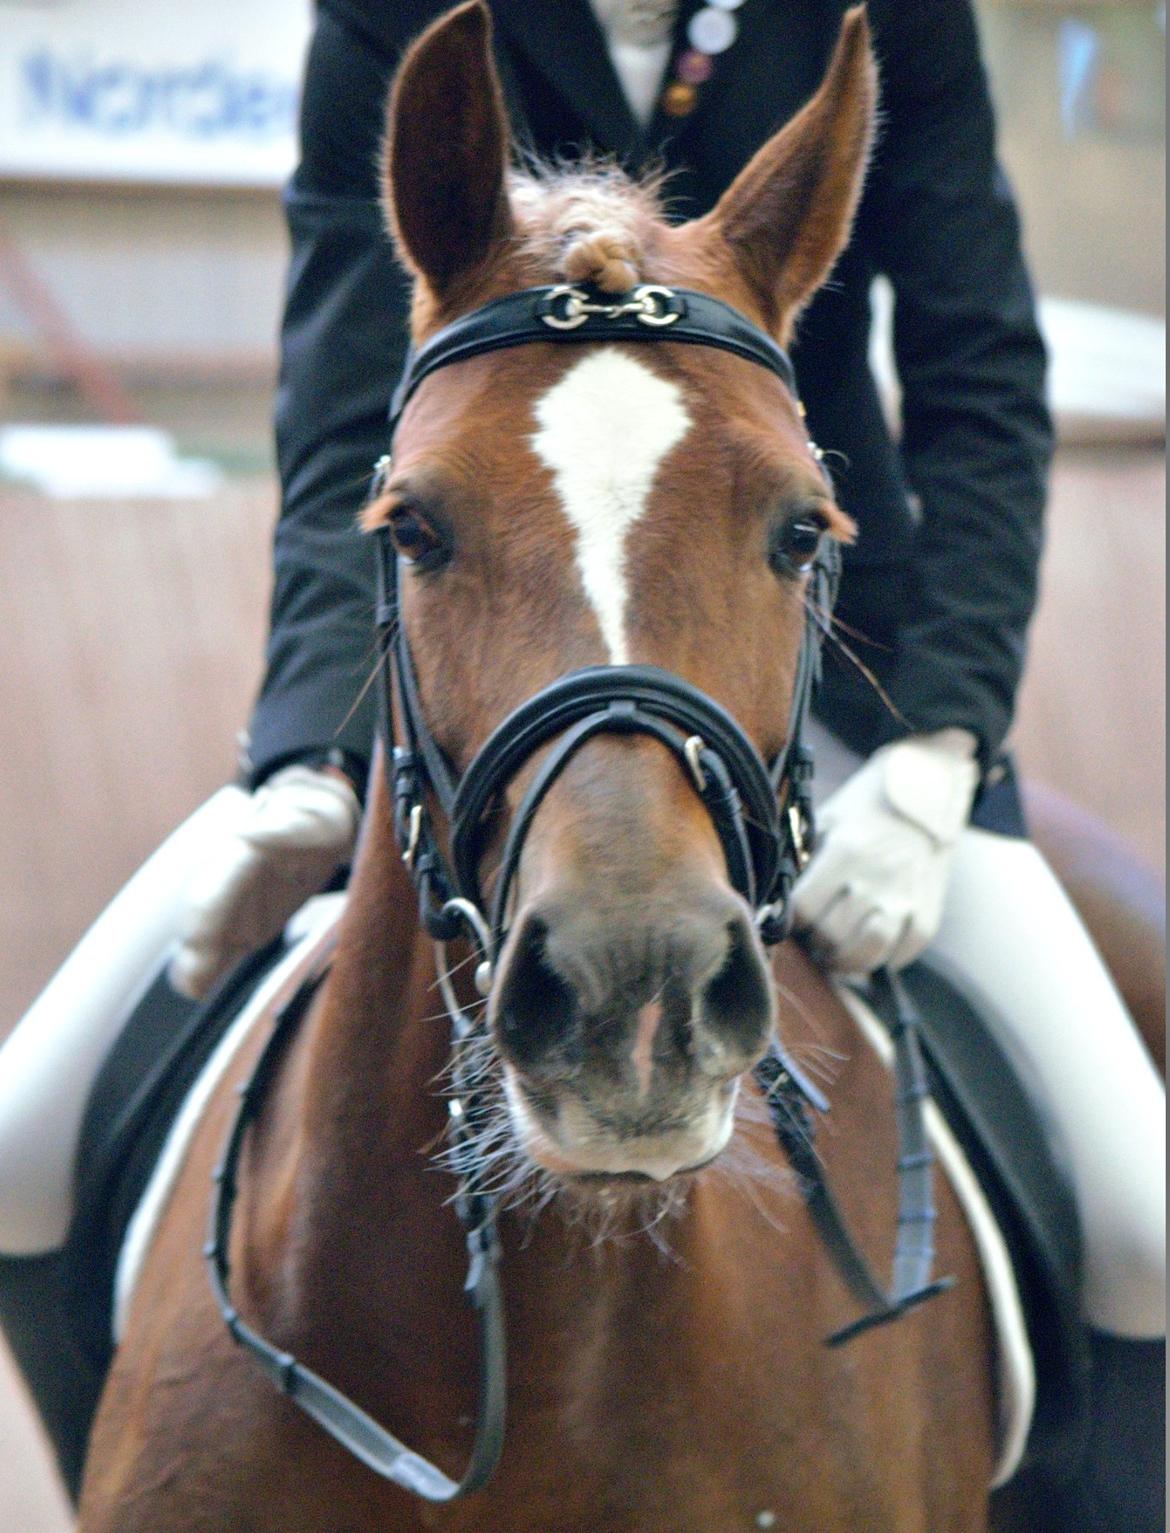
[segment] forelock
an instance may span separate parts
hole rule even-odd
[[[666,227],[661,206],[661,179],[634,180],[610,162],[597,162],[567,169],[538,165],[513,175],[509,188],[517,229],[517,238],[524,254],[541,268],[546,280],[591,284],[607,292],[625,292],[644,280],[660,231]]]

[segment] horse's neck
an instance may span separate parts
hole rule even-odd
[[[352,1165],[369,1155],[416,1156],[421,1135],[433,1134],[442,1121],[438,1079],[449,1052],[449,1031],[435,1014],[440,1012],[431,947],[420,927],[416,896],[395,844],[384,782],[377,773],[335,959],[312,1029],[304,1118],[309,1141],[326,1157],[338,1150]]]
[[[449,1051],[449,1030],[432,1015],[440,1010],[430,946],[420,929],[414,891],[395,846],[384,786],[377,773],[333,966],[282,1070],[282,1079],[252,1140],[250,1245],[258,1292],[284,1293],[318,1312],[331,1294],[344,1295],[347,1275],[359,1286],[373,1256],[363,1237],[377,1238],[391,1263],[384,1282],[397,1282],[418,1254],[406,1255],[417,1239],[429,1241],[452,1220],[442,1203],[452,1188],[434,1171],[431,1155],[440,1139],[446,1114],[440,1086]],[[442,1244],[458,1253],[458,1230]]]
[[[761,1104],[749,1105],[738,1136],[748,1182],[720,1172],[700,1178],[662,1234],[671,1256],[619,1220],[617,1239],[591,1251],[588,1230],[574,1229],[568,1204],[503,1219],[512,1441],[523,1444],[521,1480],[566,1501],[557,1525],[588,1527],[602,1505],[630,1505],[635,1526],[673,1527],[646,1478],[644,1464],[680,1464],[695,1451],[695,1421],[703,1420],[702,1470],[708,1490],[691,1508],[686,1527],[726,1527],[729,1503],[769,1509],[779,1445],[787,1445],[788,1499],[810,1509],[794,1527],[827,1531],[857,1525],[840,1515],[854,1470],[825,1473],[823,1416],[809,1406],[842,1380],[819,1338],[855,1315],[826,1267],[784,1172]],[[250,1141],[240,1294],[269,1337],[307,1362],[420,1451],[456,1470],[470,1443],[478,1353],[474,1324],[462,1296],[467,1251],[450,1199],[455,1183],[435,1166],[447,1111],[439,1087],[450,1046],[414,895],[393,843],[385,794],[377,787],[334,969],[284,1068],[281,1084]],[[824,1147],[836,1166],[894,1162],[883,1071],[849,1045],[848,1021],[797,954],[780,978],[804,1036],[842,1061],[837,1096],[843,1115]],[[891,1365],[888,1350],[866,1353],[845,1397],[835,1395],[860,1485],[883,1481],[885,1419],[872,1434],[863,1401],[916,1389],[920,1365],[911,1330]],[[842,1183],[848,1215],[866,1251],[880,1252],[892,1226],[892,1198]],[[502,1533],[519,1525],[506,1505],[498,1503],[476,1523],[483,1533]],[[947,1264],[978,1295],[978,1272],[952,1252]],[[965,1337],[959,1356],[979,1356],[979,1333]],[[364,1489],[346,1509],[360,1526]],[[565,1457],[575,1470],[568,1489],[558,1467]],[[736,1489],[741,1464],[749,1466],[747,1490]]]

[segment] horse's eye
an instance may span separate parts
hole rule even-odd
[[[397,508],[390,516],[389,523],[392,540],[397,551],[408,563],[425,568],[434,568],[448,558],[448,548],[444,538],[425,517],[408,504]]]
[[[827,519],[818,511],[805,511],[785,522],[774,537],[770,554],[770,563],[777,573],[796,575],[806,574],[815,561],[827,529]]]

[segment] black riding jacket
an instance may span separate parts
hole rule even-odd
[[[804,315],[793,354],[814,437],[831,455],[840,501],[860,525],[858,545],[848,551],[839,614],[859,637],[848,641],[881,680],[903,723],[849,663],[829,657],[818,712],[853,748],[866,752],[902,732],[964,725],[979,738],[984,764],[998,752],[1010,722],[1035,595],[1051,428],[1044,402],[1044,358],[1011,195],[995,160],[993,117],[969,0],[869,0],[882,83],[882,125],[854,235],[831,280]],[[267,672],[251,726],[251,763],[255,781],[302,752],[338,745],[359,761],[369,760],[374,725],[369,699],[354,706],[373,662],[371,555],[354,522],[372,464],[386,449],[387,405],[405,353],[407,288],[383,229],[376,169],[388,81],[406,43],[447,6],[440,0],[320,0],[302,106],[302,160],[285,197],[293,248],[283,329],[276,431],[283,503],[275,537],[275,585]],[[808,99],[822,78],[842,18],[844,0],[748,0],[737,13],[741,31],[688,118],[657,116],[643,132],[630,113],[587,0],[492,0],[498,60],[518,137],[541,154],[611,151],[634,169],[655,157],[671,171],[671,209],[681,218],[705,213],[758,146]],[[886,425],[868,362],[872,280],[880,273],[892,284],[903,428],[897,444]],[[678,42],[697,4],[683,1]]]

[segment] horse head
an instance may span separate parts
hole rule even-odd
[[[398,420],[392,465],[366,515],[367,528],[388,528],[401,565],[401,611],[427,727],[456,774],[464,772],[502,720],[558,679],[594,667],[651,667],[679,678],[731,716],[765,762],[781,753],[788,729],[813,555],[823,541],[852,535],[809,440],[797,399],[778,377],[723,349],[675,344],[665,332],[657,345],[536,343],[473,355],[424,379]],[[647,733],[604,730],[582,743],[539,799],[516,862],[487,1011],[515,1134],[533,1161],[560,1175],[665,1179],[713,1159],[730,1138],[738,1080],[760,1057],[776,1020],[772,976],[750,904],[729,878],[724,844],[684,762]],[[409,50],[392,91],[385,159],[385,202],[399,253],[415,279],[411,329],[415,349],[488,303],[543,284],[576,284],[600,303],[644,285],[694,290],[728,304],[782,345],[847,239],[871,139],[876,84],[863,9],[850,11],[824,84],[800,115],[762,148],[707,217],[672,227],[653,183],[635,183],[610,166],[511,171],[504,103],[491,58],[489,12],[476,0],[435,23]],[[497,796],[478,876],[491,884],[510,823],[555,742],[543,742]]]

